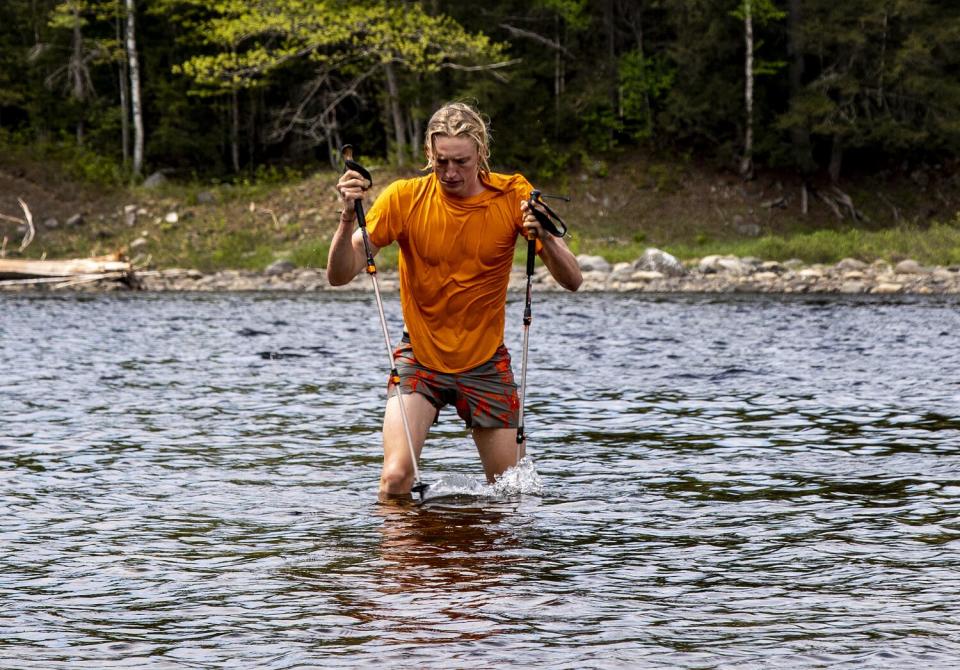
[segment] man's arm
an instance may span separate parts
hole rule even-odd
[[[329,283],[334,286],[348,284],[366,265],[366,253],[361,232],[353,229],[357,220],[354,203],[358,200],[362,200],[366,182],[357,172],[347,171],[341,176],[336,187],[343,205],[337,229],[332,239],[328,255],[326,274]],[[375,256],[379,248],[370,243],[371,253]]]
[[[571,252],[562,238],[545,233],[530,208],[528,201],[521,201],[521,209],[523,216],[523,225],[527,235],[531,233],[542,242],[542,248],[539,255],[550,273],[559,284],[570,291],[576,291],[582,283],[582,274],[575,256]]]
[[[575,256],[569,249],[563,239],[547,234],[540,238],[543,246],[539,255],[555,280],[562,286],[568,290],[575,291],[579,288],[582,282],[582,274]]]

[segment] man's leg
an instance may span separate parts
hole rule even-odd
[[[399,401],[394,390],[391,390],[384,415],[383,434],[384,461],[379,487],[381,499],[397,496],[405,496],[409,494],[414,482],[414,470],[405,434]],[[418,459],[430,427],[436,416],[437,410],[427,398],[419,393],[403,394],[403,405],[409,424],[414,450]]]
[[[516,465],[518,457],[518,446],[516,441],[517,429],[513,428],[473,428],[473,435],[485,472],[488,482],[493,483],[496,476],[500,475],[510,467]],[[519,452],[519,458],[523,457],[525,453],[525,443],[520,445]]]

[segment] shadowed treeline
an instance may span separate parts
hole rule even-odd
[[[61,142],[82,147],[96,176],[116,178],[166,168],[204,175],[269,174],[280,166],[328,162],[333,148],[345,141],[361,142],[365,155],[387,157],[399,166],[420,165],[422,125],[436,104],[452,98],[471,98],[494,119],[495,157],[501,164],[526,165],[547,179],[571,166],[638,152],[705,157],[751,177],[755,164],[794,171],[804,178],[838,180],[844,173],[942,161],[960,149],[959,6],[951,0],[848,1],[804,0],[498,0],[480,5],[448,1],[347,3],[304,0],[210,3],[205,0],[5,0],[0,7],[0,139],[17,144]]]

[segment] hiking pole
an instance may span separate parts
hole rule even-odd
[[[525,304],[523,318],[523,345],[521,369],[520,399],[518,424],[516,440],[517,446],[517,463],[520,459],[520,448],[525,439],[524,415],[528,358],[529,328],[532,321],[532,279],[534,272],[536,256],[536,239],[531,235],[527,235],[526,289]],[[545,197],[570,201],[569,197],[543,194],[538,190],[532,190],[530,195],[529,202],[530,209],[544,230],[557,237],[562,237],[568,232],[565,222],[541,199]],[[533,205],[541,205],[546,213],[542,212]]]
[[[356,199],[354,205],[359,228],[361,232],[366,258],[366,270],[372,281],[390,369],[390,381],[394,387],[402,421],[405,437],[414,471],[414,482],[411,491],[417,493],[422,501],[428,485],[421,481],[417,458],[400,388],[400,377],[395,363],[377,277],[377,271],[370,245],[367,231],[362,199]],[[348,144],[342,147],[341,152],[346,168],[358,172],[372,187],[372,175],[362,166],[353,160],[353,147]]]

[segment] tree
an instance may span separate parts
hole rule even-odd
[[[745,124],[743,150],[740,165],[740,174],[743,179],[751,179],[753,175],[754,104],[754,83],[756,75],[773,74],[782,67],[783,62],[755,61],[755,50],[759,47],[754,38],[754,25],[762,26],[771,21],[783,18],[786,14],[774,6],[770,0],[740,0],[740,6],[731,14],[743,21],[745,50],[744,67],[744,92]]]
[[[790,109],[777,121],[780,127],[791,132],[809,133],[814,142],[824,145],[829,156],[827,172],[834,183],[839,180],[846,155],[851,151],[870,151],[881,155],[908,152],[954,151],[960,147],[960,81],[949,73],[956,72],[960,62],[956,47],[960,42],[960,6],[941,0],[852,0],[840,4],[826,0],[812,0],[803,7],[805,11],[796,42],[802,46],[807,66],[799,91],[792,97]]]
[[[429,75],[446,68],[496,68],[506,65],[500,58],[502,49],[482,34],[470,34],[448,17],[427,15],[418,4],[379,2],[367,5],[343,5],[333,2],[308,2],[304,0],[266,0],[252,7],[238,0],[229,0],[218,4],[200,24],[213,53],[195,55],[174,68],[194,81],[196,93],[216,95],[269,85],[283,68],[308,61],[313,69],[313,81],[300,89],[295,100],[274,117],[274,140],[283,139],[288,132],[308,130],[304,135],[328,141],[338,124],[335,113],[345,100],[356,95],[360,84],[380,73],[385,83],[386,99],[393,128],[394,153],[401,164],[408,152],[405,136],[406,123],[400,102],[399,74]],[[198,0],[184,0],[180,3],[196,4]]]
[[[136,28],[136,15],[135,0],[125,0],[126,18],[126,31],[125,42],[130,81],[130,91],[131,115],[133,120],[134,138],[132,173],[137,176],[142,175],[144,155],[144,131],[139,59],[137,51]]]
[[[66,60],[47,75],[45,82],[51,89],[59,87],[67,93],[76,110],[75,133],[77,145],[82,145],[84,141],[85,121],[88,103],[96,94],[91,71],[94,65],[108,63],[112,44],[110,39],[85,38],[84,29],[88,26],[89,20],[101,8],[95,0],[67,0],[56,5],[51,12],[48,24],[53,30],[68,32],[70,36]],[[31,57],[36,60],[46,53],[56,50],[59,45],[41,42],[36,44]]]

